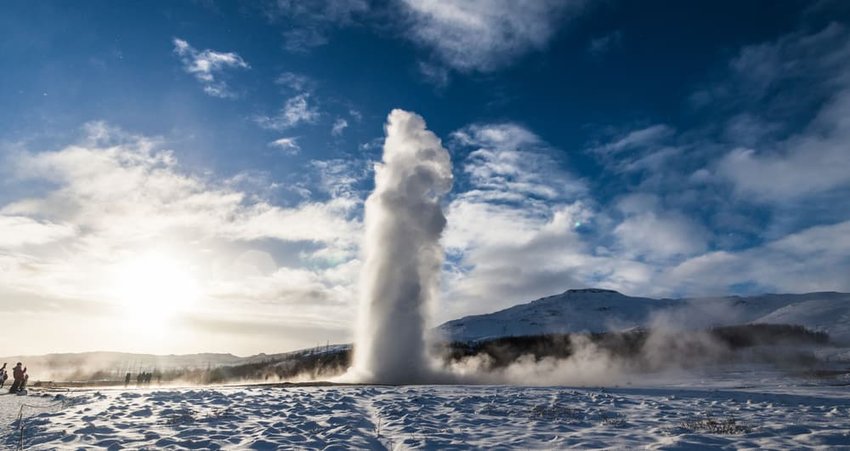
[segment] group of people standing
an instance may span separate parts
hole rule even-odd
[[[27,373],[27,368],[22,366],[22,362],[18,362],[12,370],[13,383],[8,393],[17,393],[21,392],[25,389],[29,376]],[[0,369],[0,390],[4,386],[9,377],[6,368],[8,364],[4,363]]]
[[[161,383],[161,376],[157,371],[156,375],[152,373],[148,372],[140,372],[136,377],[136,385],[145,385],[150,384],[153,378],[156,377],[158,383]],[[129,386],[133,375],[129,372],[125,376],[125,386]]]

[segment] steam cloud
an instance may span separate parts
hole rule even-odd
[[[365,221],[364,266],[360,283],[360,311],[353,366],[348,376],[361,382],[394,383],[415,383],[430,380],[434,366],[428,354],[426,332],[438,294],[438,282],[444,254],[438,240],[447,222],[440,205],[440,198],[451,190],[452,184],[450,156],[438,137],[427,129],[423,118],[411,112],[395,109],[388,116],[382,164],[376,165],[375,188],[365,203]]]

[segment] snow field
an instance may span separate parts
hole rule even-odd
[[[845,387],[797,387],[782,393],[757,393],[739,389],[644,388],[582,389],[551,387],[471,386],[360,386],[344,387],[227,388],[78,392],[64,410],[43,412],[27,419],[24,428],[26,449],[84,448],[217,449],[525,449],[602,448],[690,449],[702,447],[734,449],[850,448],[850,391]],[[3,428],[3,444],[11,448],[17,446],[18,435],[14,425]],[[0,401],[4,413],[18,403],[36,398],[7,396]]]

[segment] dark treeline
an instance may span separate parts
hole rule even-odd
[[[712,335],[733,349],[738,349],[752,346],[786,344],[793,345],[814,344],[821,345],[829,343],[829,336],[826,332],[811,331],[802,326],[794,325],[758,324],[718,327],[710,330]]]
[[[310,379],[319,379],[333,376],[343,373],[348,367],[351,360],[351,349],[343,349],[316,353],[308,353],[292,356],[282,360],[275,360],[239,365],[214,368],[202,375],[203,382],[210,383],[223,383],[242,380],[249,381],[273,381],[299,378]]]
[[[652,362],[645,361],[650,357],[661,357],[669,362],[676,361],[685,365],[702,363],[708,360],[734,360],[736,351],[760,347],[823,345],[829,342],[829,334],[809,330],[801,326],[774,324],[754,324],[718,327],[698,332],[659,332],[646,329],[636,329],[624,332],[615,332],[580,334],[553,334],[503,337],[466,343],[460,342],[452,343],[444,347],[442,354],[447,363],[459,361],[465,358],[486,356],[491,368],[505,367],[515,362],[522,356],[532,356],[536,359],[551,358],[562,359],[571,357],[576,351],[576,346],[594,345],[595,350],[615,359],[632,360],[639,366],[650,366]],[[796,363],[814,358],[805,349],[797,352],[761,352],[751,353],[747,356],[763,362],[790,360]],[[575,340],[578,336],[587,340]]]

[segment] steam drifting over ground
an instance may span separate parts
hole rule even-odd
[[[388,118],[382,163],[375,167],[375,190],[366,201],[365,214],[364,266],[360,284],[360,314],[353,367],[347,377],[353,380],[388,383],[406,383],[425,382],[433,370],[427,354],[426,332],[430,316],[438,295],[438,282],[443,256],[439,240],[446,223],[439,201],[452,187],[451,160],[438,137],[427,129],[424,120],[416,114],[397,109],[391,112]]]

